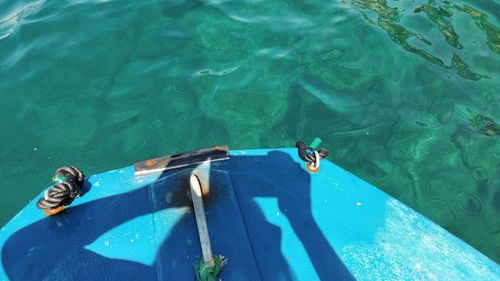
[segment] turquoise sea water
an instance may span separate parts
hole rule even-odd
[[[500,261],[500,68],[500,3],[496,1],[391,1],[378,0],[308,1],[26,1],[0,1],[0,128],[2,133],[0,155],[0,223],[4,224],[30,200],[49,185],[53,171],[60,166],[72,163],[90,174],[117,168],[146,158],[218,144],[228,144],[232,149],[293,146],[297,139],[311,141],[316,135],[323,139],[322,145],[330,150],[330,159],[413,207],[495,260]]]

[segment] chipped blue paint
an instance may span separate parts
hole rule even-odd
[[[319,174],[309,174],[293,149],[231,151],[231,160],[212,163],[210,171],[210,194],[205,200],[208,224],[214,253],[223,253],[230,261],[222,276],[224,280],[467,280],[500,280],[500,270],[497,264],[442,228],[383,192],[330,162],[323,160]],[[200,248],[195,221],[187,194],[186,181],[189,169],[166,172],[160,175],[137,178],[133,177],[133,166],[87,177],[86,193],[58,216],[46,217],[35,206],[36,198],[0,230],[1,259],[0,280],[194,280],[194,263],[200,259]]]

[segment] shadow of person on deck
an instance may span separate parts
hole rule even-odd
[[[281,214],[286,216],[293,230],[305,249],[320,280],[354,280],[354,278],[334,250],[315,221],[311,211],[311,176],[305,171],[286,153],[279,151],[270,151],[267,156],[236,156],[229,162],[218,163],[222,169],[226,170],[231,174],[235,188],[247,226],[249,232],[255,231],[253,237],[260,242],[253,244],[257,256],[264,253],[263,247],[273,245],[280,245],[281,236],[263,235],[264,231],[259,228],[264,222],[250,219],[255,217],[256,213],[261,212],[260,208],[255,202],[255,197],[267,197],[276,198]],[[271,265],[265,272],[273,271]],[[299,263],[304,261],[296,261]]]
[[[172,226],[164,241],[160,241],[153,265],[122,259],[105,257],[86,248],[106,232],[135,218],[167,209],[191,206],[191,201],[187,195],[186,184],[179,184],[180,180],[187,182],[182,172],[168,171],[161,174],[156,182],[125,193],[99,199],[71,207],[57,216],[44,218],[16,232],[9,237],[2,248],[2,265],[10,280],[191,280],[195,277],[193,265],[200,257],[199,241],[193,213],[187,212]],[[229,264],[222,276],[225,280],[292,280],[297,279],[282,252],[282,234],[279,228],[267,222],[263,212],[255,202],[256,197],[276,197],[280,210],[288,219],[295,233],[307,252],[317,274],[321,280],[355,280],[336,254],[316,223],[311,212],[310,177],[287,153],[272,150],[268,155],[256,156],[233,156],[230,161],[213,162],[210,172],[210,195],[205,200],[209,229],[215,254],[221,252],[229,259]],[[225,233],[223,222],[244,221],[235,238]],[[230,202],[237,210],[229,210],[227,217],[221,219],[220,205],[231,206]],[[244,245],[251,245],[250,257],[245,254]],[[164,200],[169,193],[174,195],[168,200]],[[187,236],[192,240],[192,244],[186,243]]]

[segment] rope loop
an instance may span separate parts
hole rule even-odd
[[[67,167],[62,167],[56,170],[53,179],[56,183],[50,188],[45,191],[44,195],[36,204],[38,208],[46,210],[46,214],[54,214],[62,210],[64,206],[71,204],[75,198],[82,194],[82,188],[84,181],[84,175],[79,169],[73,166],[65,166]]]
[[[199,265],[195,266],[196,272],[196,277],[198,281],[214,281],[217,276],[223,271],[226,264],[227,264],[227,260],[224,256],[220,255],[215,255],[212,263],[206,262],[202,258],[198,264]]]
[[[320,161],[328,156],[328,150],[324,149],[318,150],[316,150],[310,146],[308,146],[302,141],[297,141],[296,144],[297,149],[298,147],[298,152],[299,158],[306,162],[307,162],[307,169],[311,172],[315,172],[319,171]]]

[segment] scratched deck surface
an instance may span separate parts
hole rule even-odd
[[[462,241],[386,194],[328,161],[324,161],[318,174],[307,173],[302,162],[296,157],[296,149],[231,151],[231,160],[214,163],[209,168],[210,195],[204,199],[213,252],[225,255],[230,262],[222,274],[223,280],[474,280],[500,280],[500,269],[498,265]],[[88,177],[85,187],[86,193],[61,215],[46,218],[35,206],[35,199],[0,231],[1,259],[0,279],[21,280],[194,280],[194,263],[199,260],[201,254],[195,220],[187,193],[187,177],[189,169],[171,171],[152,176],[137,178],[133,177],[133,166]]]

